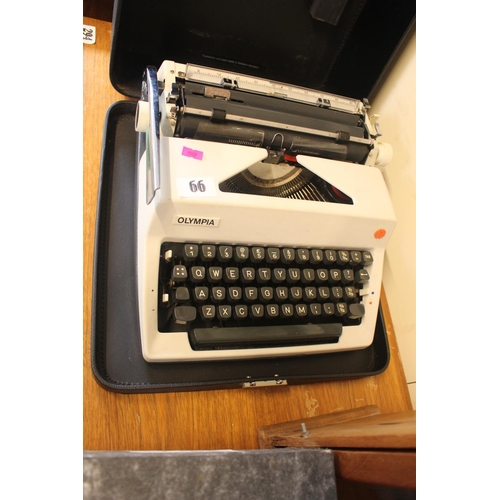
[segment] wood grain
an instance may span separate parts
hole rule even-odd
[[[302,430],[288,430],[284,427],[273,435],[268,437],[271,447],[304,447],[311,448],[320,447],[338,449],[336,448],[379,449],[416,449],[416,411],[412,411],[378,414],[371,414],[367,416],[355,415],[349,419],[348,411],[344,420],[335,414],[330,415],[331,421],[325,416],[325,421],[321,422],[310,419],[305,419],[307,434],[305,437]],[[372,407],[366,407],[367,413]]]
[[[382,294],[382,299],[392,360],[386,371],[380,375],[351,381],[336,381],[295,386],[182,393],[126,395],[109,392],[99,386],[93,377],[90,362],[91,310],[93,248],[102,135],[106,111],[113,102],[125,99],[110,85],[108,73],[111,23],[85,17],[82,22],[96,27],[97,40],[95,45],[83,45],[84,80],[84,128],[83,132],[84,150],[83,172],[84,180],[84,260],[83,264],[84,282],[84,435],[83,446],[85,450],[147,450],[254,449],[259,447],[257,429],[263,426],[369,405],[377,405],[383,413],[411,410],[411,402],[404,376],[386,298]]]
[[[375,485],[386,486],[393,488],[400,488],[412,490],[416,490],[416,452],[381,451],[367,451],[335,450],[333,454],[335,466],[336,476],[344,480]],[[356,498],[365,498],[359,496]]]

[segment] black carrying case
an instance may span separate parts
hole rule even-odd
[[[110,68],[110,78],[114,87],[125,96],[139,98],[143,70],[148,65],[159,67],[165,58],[183,63],[189,62],[316,89],[360,99],[372,96],[409,30],[414,24],[415,2],[300,0],[258,0],[243,2],[232,0],[186,0],[182,2],[144,0],[140,2],[115,1]],[[95,378],[105,389],[125,393],[168,392],[242,387],[250,382],[286,380],[288,385],[375,375],[385,370],[389,362],[389,351],[383,317],[380,309],[373,344],[364,350],[308,356],[250,360],[173,363],[147,363],[142,356],[139,326],[135,254],[137,205],[136,166],[143,147],[134,126],[136,104],[129,101],[119,101],[109,108],[104,126],[95,238],[92,313],[91,361]],[[374,26],[385,28],[374,36]],[[284,45],[283,36],[290,38]]]

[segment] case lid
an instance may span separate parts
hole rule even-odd
[[[137,2],[115,0],[110,67],[110,80],[115,89],[125,96],[139,98],[143,71],[148,64],[159,67],[164,60],[206,66],[359,99],[371,98],[397,50],[414,24],[416,9],[415,0],[181,0],[144,0]]]

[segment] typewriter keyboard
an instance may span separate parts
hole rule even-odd
[[[369,281],[368,267],[373,263],[371,252],[359,250],[246,246],[204,243],[162,243],[160,256],[158,306],[158,331],[163,332],[187,331],[193,350],[220,349],[236,349],[332,343],[338,342],[343,326],[360,325],[365,310],[362,303],[363,285]]]

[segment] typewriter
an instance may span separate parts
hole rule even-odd
[[[365,348],[372,343],[378,314],[385,248],[397,222],[380,168],[391,160],[392,148],[381,141],[377,115],[369,116],[368,102],[245,75],[166,60],[157,68],[149,66],[145,69],[135,125],[145,145],[138,167],[137,269],[140,330],[143,356],[147,362],[181,362],[312,355]]]

